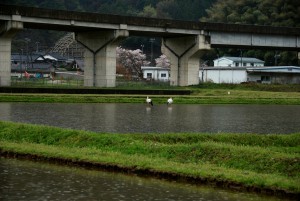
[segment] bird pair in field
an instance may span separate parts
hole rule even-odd
[[[146,103],[152,106],[153,106],[153,103],[151,99],[147,96],[146,101]],[[173,103],[173,99],[170,97],[167,101],[167,105],[171,105]]]

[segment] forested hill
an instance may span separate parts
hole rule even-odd
[[[150,17],[165,18],[173,19],[190,20],[197,21],[205,15],[205,10],[211,6],[216,0],[148,0],[43,0],[45,1],[37,0],[1,0],[1,3],[15,5],[55,9],[64,10],[76,11],[93,12],[102,13],[123,15],[140,16]]]
[[[206,10],[207,16],[201,18],[201,21],[219,22],[232,23],[251,24],[264,25],[281,26],[300,27],[300,0],[236,0],[218,0],[212,7]]]

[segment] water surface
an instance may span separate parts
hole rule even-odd
[[[222,132],[245,133],[258,133],[262,134],[275,133],[292,133],[300,131],[300,106],[294,105],[207,105],[174,104],[170,108],[166,105],[154,105],[154,107],[148,107],[144,104],[122,104],[108,103],[94,104],[46,103],[0,103],[0,120],[5,120],[38,124],[42,124],[75,129],[89,130],[99,132],[126,133],[157,133],[180,132],[202,132],[215,133]]]
[[[114,200],[121,201],[184,201],[251,201],[283,201],[288,199],[277,198],[269,196],[259,195],[254,193],[238,192],[205,186],[185,184],[184,183],[172,182],[150,178],[144,178],[131,175],[92,170],[75,167],[60,166],[44,163],[0,158],[0,200],[11,201],[26,201],[30,200],[39,201],[59,201],[64,200],[77,201],[110,201]]]

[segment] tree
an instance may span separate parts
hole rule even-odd
[[[207,16],[201,18],[201,21],[216,22],[236,23],[251,24],[262,25],[285,26],[292,26],[299,27],[300,25],[299,5],[299,1],[293,0],[241,0],[238,1],[234,0],[218,0],[212,7],[206,10]]]
[[[156,66],[161,67],[165,67],[169,68],[170,66],[170,61],[167,57],[166,55],[162,54],[159,58],[155,59]]]
[[[144,7],[143,11],[139,13],[139,16],[153,18],[157,17],[157,12],[155,8],[153,7],[151,6],[153,5],[148,5]]]
[[[172,11],[174,12],[175,10],[175,13],[177,9],[176,7],[175,0],[163,0],[165,1],[160,1],[156,6],[157,12],[157,16],[160,18],[172,19],[171,15]]]
[[[117,65],[121,65],[128,71],[126,72],[137,76],[140,78],[144,77],[141,69],[141,66],[145,65],[149,65],[150,62],[146,61],[146,55],[142,53],[142,52],[140,49],[132,50],[123,49],[122,47],[118,47],[116,48],[117,58]]]
[[[207,9],[207,16],[201,18],[201,21],[230,23],[241,24],[267,25],[276,26],[300,27],[299,1],[293,0],[241,0],[238,1],[234,0],[218,0],[211,8]],[[260,56],[256,58],[265,59],[265,65],[275,65],[275,61],[274,56],[274,51],[264,51],[254,50],[257,52],[249,51],[251,52],[245,50],[243,53],[248,56],[253,55]],[[284,65],[297,65],[297,56],[296,52],[283,52],[282,55],[289,55],[287,56],[281,56],[279,64]],[[232,50],[228,49],[226,53]],[[228,55],[235,56],[230,54]]]

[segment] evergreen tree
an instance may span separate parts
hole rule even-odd
[[[279,26],[300,27],[300,1],[296,0],[238,0],[240,1],[232,0],[218,0],[211,8],[207,9],[207,16],[201,18],[201,21],[212,22],[219,22],[228,23],[243,24],[264,25],[275,26]],[[252,50],[248,51],[244,50],[244,56],[255,56],[260,59],[265,60],[265,65],[271,66],[272,65],[298,65],[296,52],[286,52],[282,51],[277,54],[276,51],[268,51],[256,50],[257,54]],[[223,54],[233,53],[232,51],[238,52],[238,50],[228,50],[226,51],[222,50]],[[232,54],[228,54],[231,56],[237,56]],[[282,55],[279,58],[278,55]],[[278,59],[281,62],[277,62]]]

